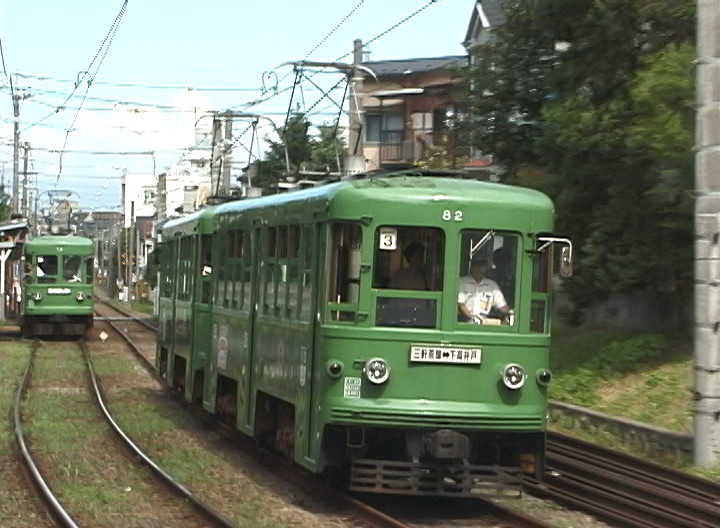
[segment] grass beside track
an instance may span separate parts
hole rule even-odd
[[[239,455],[224,445],[225,441],[213,433],[203,430],[201,425],[161,387],[137,366],[137,362],[124,352],[112,354],[98,352],[92,354],[95,370],[107,392],[107,404],[113,417],[124,431],[161,467],[193,492],[198,498],[216,506],[218,510],[241,526],[251,528],[285,528],[297,524],[292,519],[283,519],[282,511],[288,509],[279,506],[271,491],[248,481],[231,457]]]
[[[24,412],[29,423],[27,429],[40,467],[58,498],[81,525],[114,526],[151,526],[159,521],[154,502],[154,478],[148,470],[136,464],[115,440],[87,388],[86,372],[81,353],[75,343],[53,342],[43,344],[37,354],[32,382],[32,389],[28,396]],[[179,502],[166,505],[182,517],[191,515],[188,505]]]
[[[14,432],[10,416],[17,384],[27,365],[30,356],[31,344],[27,342],[5,341],[0,344],[0,407],[2,414],[0,421],[0,526],[10,526],[18,528],[34,528],[51,526],[29,483],[18,471],[19,467],[14,451]]]
[[[693,375],[693,341],[690,337],[604,328],[564,327],[555,327],[551,351],[551,367],[555,375],[550,391],[550,398],[586,407],[615,416],[619,416],[681,432],[693,432],[692,399]],[[645,453],[635,452],[612,434],[599,431],[590,434],[567,427],[560,423],[554,423],[549,427],[608,447],[644,457]],[[686,467],[690,471],[720,480],[720,466],[709,470]],[[674,463],[669,458],[660,462]]]

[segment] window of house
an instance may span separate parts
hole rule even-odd
[[[365,120],[365,140],[368,142],[383,142],[388,141],[388,132],[392,135],[396,135],[404,130],[404,119],[402,113],[367,113]]]

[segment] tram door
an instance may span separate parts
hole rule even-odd
[[[212,270],[211,266],[212,242],[213,238],[209,235],[201,235],[196,238],[197,245],[195,290],[193,295],[192,314],[192,356],[187,374],[185,393],[186,400],[198,403],[202,402],[204,379],[212,341],[211,337],[211,280]]]
[[[247,367],[243,374],[243,400],[246,404],[242,410],[242,417],[238,427],[248,434],[252,434],[254,429],[254,411],[256,403],[254,395],[255,393],[252,381],[255,364],[254,352],[255,332],[259,294],[258,279],[260,271],[258,267],[260,260],[260,249],[262,230],[260,226],[253,227],[250,243],[251,247],[250,252],[252,265],[251,272],[251,280],[252,288],[248,318],[246,346],[247,350]]]

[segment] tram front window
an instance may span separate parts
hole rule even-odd
[[[74,255],[76,256],[65,256],[63,259],[63,277],[65,281],[72,282],[81,282],[80,271],[82,260],[80,256]]]
[[[432,328],[436,326],[438,301],[440,297],[434,293],[430,299],[427,292],[441,292],[443,287],[443,268],[445,244],[444,232],[439,229],[414,226],[383,226],[377,230],[375,240],[375,258],[373,288],[378,290],[376,305],[376,326]]]
[[[35,271],[38,283],[52,283],[56,282],[56,276],[58,272],[58,257],[54,255],[41,255],[36,257],[36,267]]]
[[[516,287],[518,235],[488,230],[466,230],[462,232],[460,254],[460,265],[457,298],[458,321],[462,323],[485,325],[514,325],[515,285]]]

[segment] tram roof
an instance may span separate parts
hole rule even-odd
[[[529,210],[540,210],[552,213],[553,203],[544,193],[528,188],[455,177],[453,172],[414,170],[375,175],[367,175],[311,188],[248,199],[233,201],[203,209],[185,217],[167,222],[162,230],[168,233],[189,231],[200,225],[201,232],[205,228],[212,232],[214,222],[220,217],[253,212],[262,209],[275,210],[279,207],[290,206],[303,208],[312,205],[328,205],[337,203],[338,209],[361,208],[370,200],[390,206],[416,206],[422,203],[442,201],[463,206],[481,206],[497,208],[510,207]]]
[[[55,252],[55,247],[60,246],[78,249],[94,249],[94,241],[88,238],[74,235],[43,235],[38,237],[34,237],[25,244],[25,251],[37,251],[46,248],[48,248]]]

